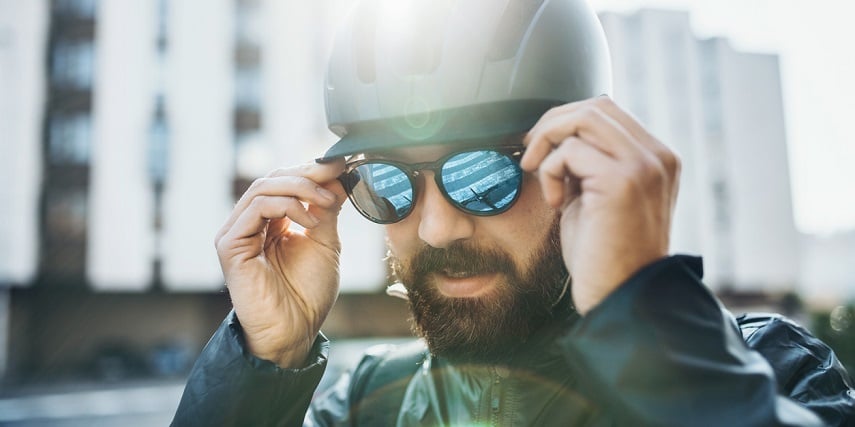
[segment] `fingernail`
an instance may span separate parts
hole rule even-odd
[[[316,189],[319,194],[323,197],[331,201],[335,201],[336,197],[335,193],[321,187],[317,187]]]

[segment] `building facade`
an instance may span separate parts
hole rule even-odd
[[[611,51],[614,73],[614,96],[643,122],[652,133],[675,150],[683,161],[680,192],[673,225],[672,251],[703,254],[705,261],[705,282],[716,290],[779,292],[810,291],[798,287],[800,272],[800,243],[793,217],[780,72],[777,55],[737,52],[723,39],[700,40],[692,33],[688,12],[643,10],[631,15],[601,14]]]

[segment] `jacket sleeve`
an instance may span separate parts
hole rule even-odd
[[[748,315],[743,315],[738,318],[746,343],[761,354],[772,366],[781,392],[814,411],[829,425],[855,426],[855,392],[851,378],[831,348],[802,327],[779,315],[762,313],[755,313]]]
[[[257,358],[247,351],[238,319],[232,311],[223,322],[203,350],[191,371],[182,397],[172,423],[173,426],[301,426],[314,392],[323,374],[327,362],[329,342],[321,333],[313,345],[305,369],[283,369],[271,362]]]
[[[817,414],[808,409],[816,401],[830,395],[847,395],[846,385],[827,378],[819,371],[813,379],[828,388],[818,396],[807,396],[798,403],[782,393],[776,379],[776,373],[764,357],[747,346],[734,320],[700,282],[701,270],[700,259],[686,256],[672,256],[653,263],[640,270],[604,301],[577,322],[567,334],[559,339],[558,345],[567,362],[579,373],[579,384],[623,425],[700,426],[704,425],[775,426],[812,426],[824,424]],[[838,409],[850,412],[837,419],[852,419],[851,398],[849,405]],[[799,346],[798,339],[780,344]],[[796,377],[807,373],[795,372]]]

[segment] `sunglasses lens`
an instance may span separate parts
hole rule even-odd
[[[344,184],[352,202],[363,215],[370,220],[379,223],[391,223],[399,221],[409,213],[413,205],[413,185],[406,173],[396,166],[380,162],[361,164],[345,176]]]
[[[477,215],[491,215],[501,213],[510,207],[517,198],[520,192],[523,174],[517,163],[507,155],[491,150],[482,150],[462,153],[450,157],[443,166],[441,172],[441,181],[449,197],[464,210]]]

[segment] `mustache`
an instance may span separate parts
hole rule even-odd
[[[515,274],[513,261],[507,253],[499,250],[479,247],[462,242],[457,242],[445,248],[436,248],[426,245],[416,253],[410,261],[410,273],[417,277],[424,277],[430,273],[455,272],[469,272],[474,274],[495,273]]]

